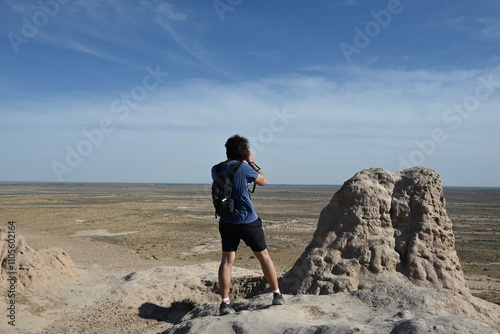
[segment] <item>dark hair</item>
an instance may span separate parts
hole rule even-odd
[[[228,159],[237,160],[241,161],[246,159],[250,150],[249,147],[249,141],[245,138],[241,136],[237,135],[233,135],[227,140],[225,144],[226,150],[226,154]]]

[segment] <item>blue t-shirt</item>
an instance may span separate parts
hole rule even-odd
[[[235,201],[235,211],[233,217],[220,217],[220,221],[225,223],[240,224],[244,224],[253,222],[257,220],[258,216],[252,202],[248,188],[248,183],[254,182],[258,178],[258,174],[248,163],[242,163],[236,172],[232,179],[232,196]],[[221,170],[226,171],[226,172],[237,162],[233,160],[221,165]],[[211,171],[212,179],[216,180],[216,170],[214,165]]]

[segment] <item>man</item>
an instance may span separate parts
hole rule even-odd
[[[232,197],[234,201],[234,215],[230,217],[220,217],[219,230],[222,241],[222,258],[218,273],[219,286],[222,299],[220,307],[220,315],[232,314],[235,312],[231,305],[229,296],[232,270],[240,240],[244,241],[252,250],[255,256],[259,261],[265,278],[273,290],[273,305],[284,305],[284,300],[279,289],[276,270],[273,262],[268,252],[261,221],[255,209],[248,190],[248,183],[252,182],[263,187],[267,182],[265,177],[260,168],[254,161],[254,157],[249,148],[249,143],[247,139],[238,135],[234,135],[228,139],[225,145],[226,149],[227,160],[220,165],[222,171],[228,172],[237,162],[243,162],[236,171],[232,179]],[[216,165],[211,172],[213,181],[217,178]]]

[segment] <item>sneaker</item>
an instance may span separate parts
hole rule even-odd
[[[285,303],[284,299],[282,295],[283,294],[278,293],[274,293],[273,298],[272,305],[284,305]]]
[[[229,314],[234,314],[235,312],[235,311],[230,304],[229,304],[222,302],[220,306],[220,314],[221,316]]]

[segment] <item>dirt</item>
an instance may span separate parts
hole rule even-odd
[[[106,184],[53,184],[1,183],[0,188],[0,207],[4,226],[9,221],[15,221],[20,230],[25,232],[29,245],[35,249],[55,245],[65,249],[79,267],[92,266],[101,266],[113,273],[113,277],[126,274],[130,267],[144,267],[158,265],[208,262],[220,260],[220,242],[208,185]],[[486,188],[445,188],[448,214],[453,222],[457,250],[468,283],[474,295],[494,303],[500,304],[500,189]],[[339,187],[335,186],[270,186],[258,187],[252,198],[263,221],[269,249],[279,272],[287,272],[309,243],[316,227],[318,216]],[[237,266],[250,269],[258,269],[260,265],[243,243],[237,255]],[[88,247],[98,247],[103,251],[102,256],[96,256],[94,251],[85,251],[86,247],[75,247],[76,243],[88,243]]]

